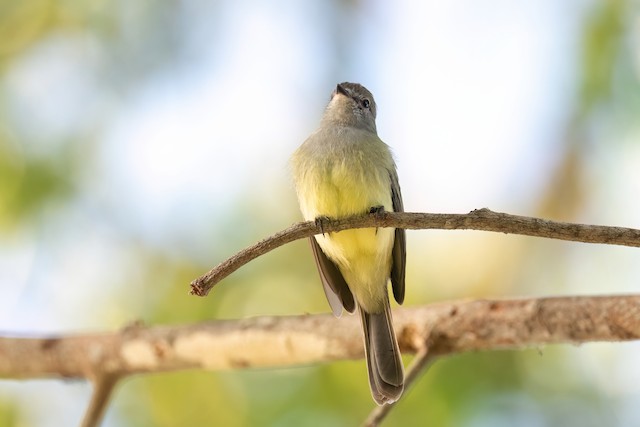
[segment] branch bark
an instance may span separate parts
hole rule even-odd
[[[115,388],[120,379],[120,376],[112,374],[108,374],[94,380],[94,390],[87,410],[81,424],[81,427],[96,427],[100,425],[105,412]]]
[[[388,227],[411,229],[468,229],[516,234],[571,241],[640,247],[640,230],[620,227],[590,225],[560,222],[496,212],[486,209],[477,209],[467,214],[443,214],[386,212],[331,220],[322,223],[322,229],[315,222],[300,222],[239,252],[221,263],[202,276],[191,282],[191,295],[206,296],[213,286],[246,263],[278,247],[296,240],[316,234],[340,231],[353,228]]]
[[[357,359],[363,356],[360,326],[355,316],[339,319],[324,314],[316,315],[273,317],[260,317],[243,320],[212,321],[194,325],[150,327],[134,326],[118,332],[34,338],[0,338],[0,378],[41,378],[45,377],[90,378],[122,377],[133,374],[198,368],[218,370],[305,365],[344,359]],[[580,343],[596,341],[621,341],[634,340],[640,338],[640,296],[629,295],[502,300],[463,301],[394,310],[394,321],[401,349],[405,353],[414,353],[427,346],[431,356],[477,350],[514,349],[552,343]]]

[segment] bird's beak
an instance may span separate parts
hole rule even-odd
[[[346,89],[340,84],[337,84],[336,89],[336,94],[341,94],[347,96],[348,96]]]

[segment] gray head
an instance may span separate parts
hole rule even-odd
[[[337,85],[332,94],[331,99],[325,111],[323,122],[328,122],[345,126],[350,126],[365,129],[375,133],[376,129],[375,119],[376,117],[376,105],[371,92],[361,85],[356,83],[343,82]]]

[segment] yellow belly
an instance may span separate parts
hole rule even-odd
[[[391,252],[393,245],[394,229],[382,228],[377,229],[367,228],[368,229],[347,230],[335,233],[315,236],[324,253],[337,264],[351,290],[359,304],[368,312],[378,312],[382,310],[391,268]]]
[[[370,312],[376,312],[382,309],[391,267],[391,255],[394,239],[394,229],[368,228],[351,230],[316,236],[317,241],[326,255],[337,264],[350,288],[360,305]],[[356,165],[340,162],[323,169],[307,171],[307,182],[309,187],[300,191],[303,214],[307,220],[313,220],[320,216],[335,218],[365,213],[375,206],[382,206],[387,210],[392,211],[391,188],[387,170],[373,171],[359,169]]]

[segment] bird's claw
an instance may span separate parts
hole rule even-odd
[[[374,206],[370,208],[369,213],[370,214],[375,215],[376,218],[380,219],[384,218],[385,210],[384,206],[380,205],[378,206]],[[378,227],[376,227],[376,232],[375,230],[376,236],[378,231]]]
[[[323,236],[325,235],[324,228],[325,230],[325,225],[329,223],[330,219],[329,217],[325,216],[317,216],[314,221],[317,228],[318,227]]]
[[[370,214],[374,214],[379,218],[383,217],[385,212],[385,210],[384,206],[380,205],[378,206],[374,206],[370,208],[369,212]]]

